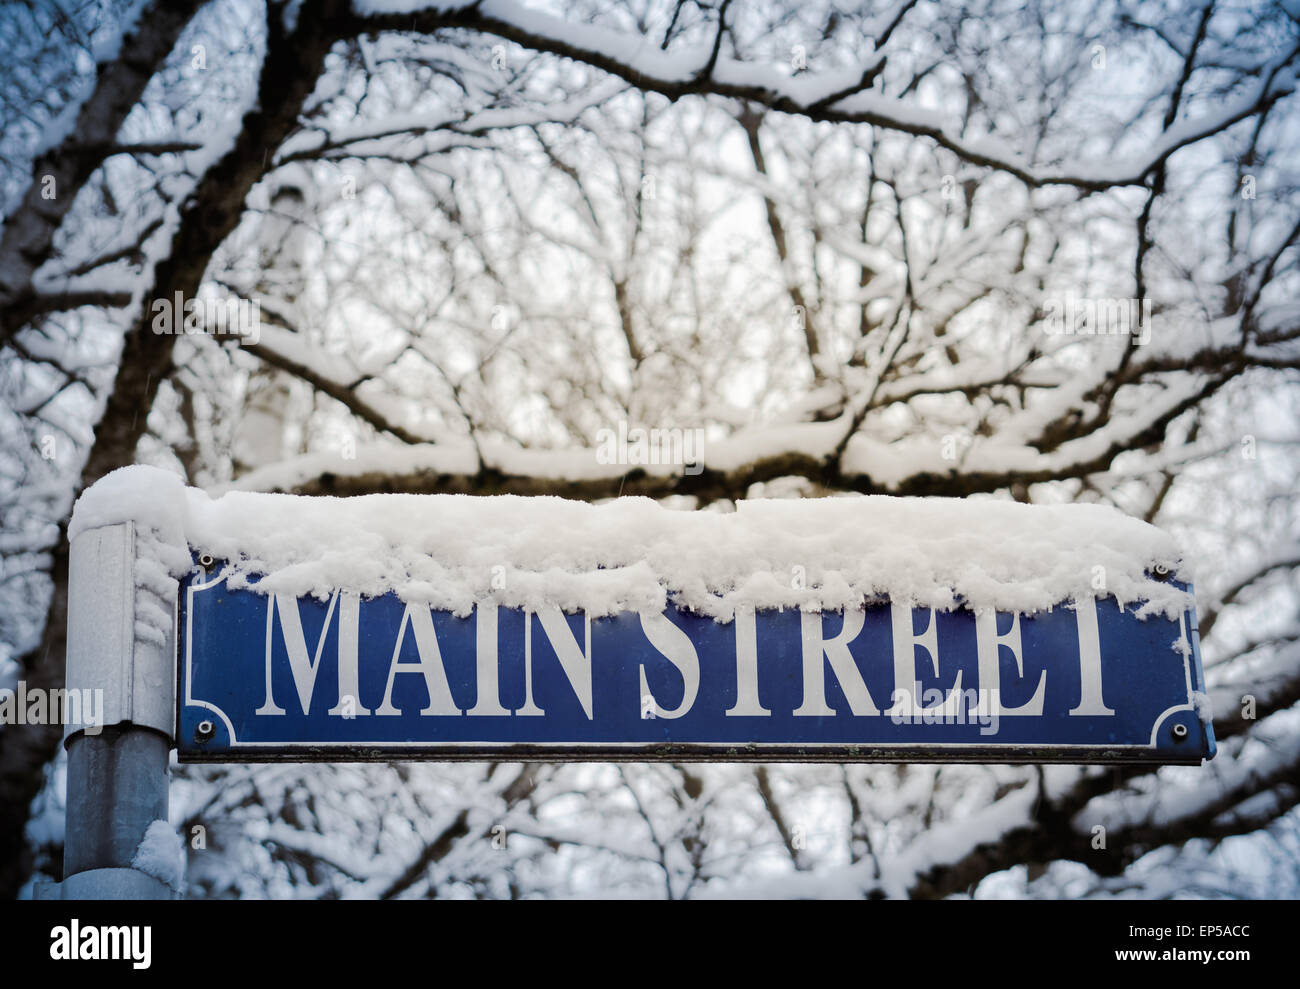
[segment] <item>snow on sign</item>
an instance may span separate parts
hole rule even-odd
[[[530,759],[1085,762],[1195,763],[1214,755],[1192,597],[1171,538],[1157,529],[1101,506],[1028,506],[1000,501],[868,497],[740,503],[734,512],[674,511],[642,498],[591,505],[546,498],[387,495],[339,500],[230,492],[215,500],[157,471],[134,468],[102,480],[79,502],[72,533],[131,521],[137,542],[137,580],[177,580],[177,743],[182,760]]]

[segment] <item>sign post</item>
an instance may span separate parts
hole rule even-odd
[[[68,760],[63,882],[39,891],[43,898],[80,899],[169,899],[176,895],[164,882],[132,866],[150,824],[168,817],[168,762],[174,743],[174,642],[140,620],[144,613],[174,615],[174,604],[138,578],[135,524],[128,522],[87,530],[75,538],[70,546],[66,689],[70,691],[100,691],[103,698],[103,716],[100,724],[68,723],[64,731]]]
[[[728,621],[699,614],[669,600],[664,610],[590,614],[537,600],[528,608],[482,596],[458,613],[391,592],[366,597],[346,586],[314,597],[262,592],[260,578],[174,538],[166,567],[160,564],[157,533],[98,515],[71,541],[66,688],[102,692],[101,720],[67,725],[68,791],[64,882],[37,892],[42,898],[171,898],[170,884],[136,866],[151,825],[168,818],[168,760],[174,747],[181,762],[346,761],[382,760],[1116,763],[1197,764],[1215,755],[1191,589],[1158,570],[1148,587],[1168,605],[1148,615],[1105,594],[1083,596],[1028,613],[922,608],[880,597],[835,610],[738,606]]]

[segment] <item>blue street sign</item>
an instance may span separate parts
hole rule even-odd
[[[844,612],[758,611],[725,623],[670,607],[662,614],[627,613],[597,618],[550,609],[533,613],[482,603],[464,617],[389,595],[368,599],[340,590],[324,601],[229,588],[218,564],[183,581],[180,594],[178,743],[182,761],[486,759],[527,760],[910,761],[1198,763],[1214,754],[1212,730],[1198,713],[1206,708],[1194,609],[1173,620],[1158,616],[1141,619],[1109,597],[1082,600],[1029,616],[915,609],[883,603]]]

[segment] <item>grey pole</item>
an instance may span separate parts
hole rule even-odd
[[[170,739],[151,729],[122,725],[107,728],[95,737],[80,731],[68,740],[66,833],[64,847],[65,877],[100,869],[130,869],[143,835],[153,821],[168,819],[168,766]]]
[[[64,880],[53,899],[167,899],[177,895],[166,883],[133,867],[133,860],[151,822],[168,819],[168,763],[174,737],[174,652],[176,601],[159,591],[161,569],[152,561],[139,565],[135,524],[121,523],[83,531],[71,544],[69,567],[67,663],[66,690],[86,698],[96,695],[101,704],[81,704],[80,721],[66,724],[65,744],[68,754]],[[96,708],[103,713],[98,724],[89,722]]]

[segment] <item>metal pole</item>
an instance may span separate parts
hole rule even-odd
[[[177,895],[165,882],[132,867],[149,825],[168,816],[168,764],[174,736],[174,653],[175,597],[159,594],[156,564],[149,569],[154,578],[138,580],[136,531],[132,522],[86,530],[73,541],[70,554],[66,691],[98,694],[100,704],[81,706],[83,721],[65,726],[68,757],[64,876],[57,899],[160,899]],[[158,629],[158,615],[171,615],[170,628]],[[103,714],[98,724],[87,722],[96,708]]]
[[[151,729],[123,725],[105,729],[98,737],[79,732],[68,741],[67,785],[69,794],[77,797],[68,801],[64,853],[65,875],[106,868],[130,868],[143,835],[153,821],[168,819],[168,766],[170,739]]]

